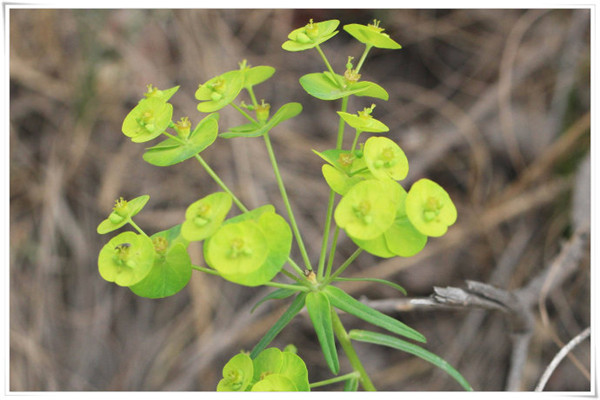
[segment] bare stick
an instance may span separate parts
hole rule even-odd
[[[576,336],[563,347],[557,354],[553,359],[544,372],[534,391],[542,391],[544,388],[549,378],[562,360],[565,357],[580,343],[588,337],[590,336],[591,329],[588,326],[586,329]]]

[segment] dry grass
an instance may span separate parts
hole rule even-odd
[[[461,286],[465,279],[481,280],[508,289],[520,288],[547,266],[571,231],[571,195],[574,171],[589,147],[590,73],[590,13],[586,10],[141,10],[21,10],[10,11],[10,389],[16,391],[59,390],[214,390],[224,362],[241,349],[250,349],[283,310],[273,302],[250,315],[247,309],[264,291],[236,286],[196,272],[189,286],[180,294],[164,300],[148,301],[102,280],[97,273],[96,256],[106,239],[94,231],[117,198],[150,194],[151,201],[137,222],[151,233],[179,223],[188,204],[218,187],[191,160],[170,168],[155,168],[141,159],[144,146],[131,143],[119,132],[122,120],[149,82],[161,87],[182,86],[173,100],[177,118],[196,115],[193,93],[198,84],[248,58],[251,65],[268,64],[278,69],[274,79],[256,89],[276,107],[288,101],[301,101],[305,111],[273,132],[274,145],[310,255],[317,259],[328,191],[320,175],[320,160],[309,150],[333,147],[336,122],[332,117],[336,104],[313,100],[297,85],[300,75],[324,69],[316,53],[288,53],[279,48],[289,31],[311,18],[367,23],[375,17],[404,48],[397,52],[373,50],[362,77],[382,84],[392,96],[388,102],[377,102],[376,116],[391,128],[390,136],[404,147],[411,164],[408,183],[426,176],[444,184],[459,208],[459,222],[444,239],[431,240],[423,253],[411,259],[382,260],[363,253],[350,272],[357,276],[384,277],[403,284],[412,296],[429,296],[434,286]],[[395,314],[426,335],[429,348],[457,367],[477,390],[503,390],[510,352],[507,324],[502,315],[480,311],[438,311]],[[546,298],[533,335],[522,389],[531,390],[559,347],[553,337],[566,342],[590,324],[590,248],[574,274]],[[257,140],[220,140],[204,154],[208,162],[250,207],[270,202],[284,212],[262,143]],[[368,346],[357,347],[380,390],[457,390],[457,385],[442,373],[413,357]],[[330,377],[307,318],[299,318],[281,333],[274,345],[296,344],[308,365],[311,382]],[[590,383],[571,361],[564,361],[550,380],[547,390],[589,390]],[[339,70],[349,55],[359,56],[362,49],[343,32],[322,47]],[[375,299],[397,297],[396,293],[376,285],[345,285],[351,293]],[[589,340],[575,349],[574,356],[589,370]],[[352,253],[353,244],[345,238],[340,243],[338,261]],[[236,114],[224,111],[221,122],[225,127],[242,121]],[[351,101],[351,111],[370,105],[370,100]],[[348,328],[360,324],[344,316]]]

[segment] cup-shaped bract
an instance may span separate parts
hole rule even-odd
[[[139,282],[146,277],[153,265],[155,256],[155,251],[152,241],[149,237],[131,232],[123,232],[110,240],[100,251],[98,259],[98,264],[99,272],[103,279],[125,287],[133,285]]]
[[[130,221],[131,218],[141,211],[150,198],[148,195],[144,195],[135,198],[129,201],[123,199],[122,197],[116,201],[112,211],[109,216],[98,225],[97,229],[97,233],[102,234],[108,233],[120,228]]]
[[[368,168],[373,175],[378,179],[386,179],[401,180],[406,178],[409,169],[407,157],[402,149],[393,141],[385,137],[371,137],[365,142],[364,149],[364,157]]]
[[[171,104],[166,102],[160,97],[150,97],[141,100],[125,118],[122,125],[122,132],[134,142],[139,143],[146,142],[154,139],[163,133],[170,125],[173,113],[173,108]]]
[[[247,89],[259,84],[265,81],[271,77],[275,72],[275,68],[268,66],[257,66],[253,67],[242,65],[241,69],[243,73],[243,87]]]
[[[412,225],[420,232],[425,235],[433,237],[439,237],[445,234],[449,226],[455,223],[457,216],[457,211],[455,206],[447,192],[438,184],[428,179],[421,179],[412,185],[406,198],[406,213]]]
[[[182,225],[182,234],[185,239],[189,241],[199,241],[207,238],[216,232],[224,220],[232,205],[232,199],[230,195],[224,192],[216,192],[202,198],[191,204],[187,209],[185,215],[185,221]]]
[[[358,24],[349,24],[344,26],[343,29],[359,41],[365,44],[365,45],[379,48],[392,49],[400,49],[402,46],[390,38],[387,34],[383,33],[384,29],[379,26],[379,21],[375,20],[373,24],[366,25]]]
[[[348,236],[361,240],[373,239],[384,233],[394,221],[399,197],[400,186],[392,180],[383,181],[370,179],[360,182],[351,187],[346,194],[340,201],[335,211],[334,217],[337,225],[345,230]]]
[[[288,40],[282,44],[282,49],[293,52],[301,51],[313,48],[329,39],[338,33],[336,30],[340,22],[334,19],[315,23],[311,18],[309,23],[303,27],[293,30],[288,36]]]
[[[243,87],[244,81],[244,72],[241,70],[232,70],[224,73],[209,80],[205,83],[200,85],[195,93],[195,98],[202,102],[197,105],[198,111],[207,113],[217,111],[231,103],[238,95]]]
[[[223,369],[223,379],[220,380],[217,387],[217,391],[246,391],[253,378],[254,373],[253,360],[246,354],[240,353],[229,360]]]
[[[205,242],[204,251],[206,262],[226,279],[243,284],[245,277],[259,269],[265,261],[269,253],[269,248],[267,240],[261,228],[257,222],[250,220],[234,223],[222,225],[217,232],[213,235]]]

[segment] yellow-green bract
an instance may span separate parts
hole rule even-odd
[[[349,236],[361,240],[367,240],[376,238],[388,229],[393,224],[400,195],[400,186],[394,181],[367,180],[358,183],[352,187],[340,201],[335,211],[334,217],[338,226],[344,229]]]
[[[359,41],[365,44],[365,45],[379,48],[392,49],[399,49],[402,47],[393,40],[387,34],[383,33],[384,29],[379,27],[379,21],[374,21],[374,24],[369,24],[368,26],[360,24],[349,24],[344,26],[343,29]]]
[[[207,264],[218,271],[223,278],[242,285],[251,286],[261,285],[273,279],[286,262],[291,249],[292,235],[291,230],[285,219],[266,208],[262,208],[259,212],[243,214],[230,220],[226,220],[216,233],[207,239],[204,246],[204,254]]]
[[[134,142],[139,143],[149,141],[157,137],[164,132],[171,122],[173,112],[173,108],[171,104],[164,101],[162,97],[150,97],[141,100],[138,104],[125,118],[122,125],[122,132]]]
[[[114,282],[118,285],[127,287],[135,284],[141,281],[149,272],[153,264],[155,254],[152,240],[146,236],[137,234],[133,232],[123,232],[110,240],[100,251],[98,259],[98,264],[99,272],[102,278],[110,282]]]
[[[315,23],[311,20],[306,26],[293,30],[288,36],[289,40],[283,43],[281,47],[285,50],[294,52],[301,51],[313,48],[329,39],[339,32],[335,30],[339,24],[339,20],[329,20]]]
[[[406,198],[406,213],[413,226],[420,232],[428,236],[437,237],[444,235],[450,225],[454,224],[457,218],[457,212],[456,208],[447,192],[438,184],[428,179],[421,179],[413,184]]]
[[[375,177],[379,179],[386,179],[401,180],[407,177],[409,167],[407,157],[403,151],[396,143],[389,139],[384,137],[371,137],[366,142],[364,146],[364,157],[368,168]]]
[[[244,80],[244,76],[242,70],[232,70],[211,79],[205,83],[199,86],[195,94],[195,98],[201,102],[197,107],[200,112],[211,112],[218,111],[232,102],[240,92],[243,86]]]
[[[253,360],[245,353],[236,354],[223,368],[223,379],[218,383],[217,391],[309,391],[308,374],[304,361],[291,351],[281,351],[276,348],[269,348],[264,350]]]
[[[182,234],[185,239],[189,241],[198,241],[206,239],[217,231],[232,206],[232,199],[230,195],[224,192],[215,192],[193,203],[187,208],[185,216],[185,221],[182,226]]]
[[[141,211],[150,198],[148,195],[144,195],[135,198],[129,201],[123,199],[122,197],[116,201],[112,211],[108,218],[104,220],[98,225],[97,230],[98,234],[105,234],[120,228],[126,224],[131,218]]]
[[[359,131],[364,132],[380,133],[389,131],[389,129],[386,125],[374,118],[367,114],[362,114],[359,111],[359,115],[352,114],[340,111],[337,111],[338,115],[349,125]]]

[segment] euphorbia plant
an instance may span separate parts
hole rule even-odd
[[[320,46],[338,33],[339,20],[311,22],[291,32],[282,47],[292,53],[316,49],[325,63],[326,71],[307,74],[299,79],[300,84],[310,95],[325,101],[341,100],[337,137],[333,148],[313,151],[325,161],[321,170],[330,191],[321,250],[315,264],[304,246],[270,140],[270,132],[281,123],[299,114],[303,107],[297,102],[284,103],[273,114],[269,103],[257,99],[253,88],[274,76],[275,69],[268,66],[249,66],[244,59],[237,68],[201,83],[195,93],[199,112],[207,114],[194,127],[189,117],[173,122],[173,108],[169,101],[179,87],[161,90],[150,85],[143,99],[124,119],[122,130],[133,142],[149,142],[164,134],[165,140],[146,149],[143,159],[154,166],[168,166],[194,158],[223,190],[215,193],[203,193],[187,209],[182,223],[149,236],[132,219],[150,199],[147,195],[128,201],[119,198],[109,216],[98,227],[98,233],[105,234],[129,224],[135,229],[115,236],[101,250],[98,261],[100,276],[145,298],[162,298],[176,294],[186,286],[193,270],[214,275],[243,286],[270,286],[276,289],[260,301],[292,299],[286,311],[249,353],[242,352],[234,356],[223,368],[223,378],[216,388],[220,391],[305,390],[344,381],[346,390],[376,390],[353,346],[354,340],[397,349],[422,358],[445,370],[465,389],[471,389],[465,379],[446,362],[413,342],[425,343],[425,337],[413,328],[362,303],[334,284],[348,279],[341,276],[362,251],[384,258],[413,256],[423,249],[429,237],[440,237],[456,221],[456,209],[447,192],[435,182],[422,178],[407,189],[400,183],[409,173],[408,159],[400,146],[388,136],[371,136],[361,143],[361,135],[386,133],[390,129],[374,117],[375,104],[352,113],[348,110],[351,96],[388,100],[388,92],[376,83],[361,80],[360,71],[371,48],[400,49],[400,45],[386,34],[377,21],[370,25],[350,24],[343,29],[366,46],[355,68],[350,56],[342,74],[336,74]],[[226,139],[262,137],[286,208],[282,216],[269,203],[250,211],[200,155],[219,137]],[[307,369],[302,359],[291,350],[282,351],[268,346],[281,330],[305,307],[333,378],[309,384]],[[382,333],[359,330],[346,331],[338,315],[341,310],[388,332]],[[358,247],[342,265],[333,265],[337,244],[342,230]],[[219,126],[219,110],[228,106],[234,108],[248,120],[245,124],[225,129]],[[204,265],[192,265],[187,249],[190,242],[203,242]],[[352,369],[341,374],[338,343]],[[354,129],[351,146],[344,148],[345,125]],[[391,286],[406,295],[402,286],[384,279],[363,279]],[[303,260],[292,260],[290,254],[294,240]],[[228,218],[233,205],[242,213]]]

